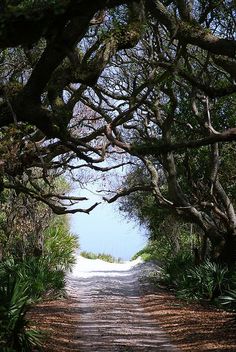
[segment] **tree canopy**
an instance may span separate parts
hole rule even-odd
[[[13,188],[18,192],[24,192],[47,204],[58,214],[79,211],[90,212],[97,204],[86,209],[80,208],[67,209],[71,203],[82,201],[86,198],[59,195],[50,187],[51,181],[66,170],[78,179],[86,169],[102,172],[128,164],[135,164],[144,169],[147,176],[142,183],[133,180],[129,187],[122,187],[107,201],[111,202],[122,196],[141,190],[152,193],[158,207],[164,207],[188,221],[196,223],[210,240],[214,248],[214,256],[236,261],[236,217],[234,209],[235,175],[232,165],[236,138],[235,116],[236,68],[235,1],[199,1],[115,0],[97,1],[79,0],[48,1],[6,0],[1,2],[0,33],[0,120],[2,147],[2,154],[0,167],[2,188]],[[40,187],[34,179],[41,179]]]

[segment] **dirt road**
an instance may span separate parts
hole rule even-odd
[[[235,321],[235,314],[222,311],[208,305],[203,306],[197,303],[187,303],[178,299],[167,290],[160,289],[152,291],[150,285],[140,294],[139,277],[153,269],[149,264],[138,265],[137,261],[124,264],[108,264],[101,261],[94,261],[78,258],[78,263],[68,281],[67,287],[70,294],[67,299],[41,302],[32,309],[29,318],[32,322],[33,326],[46,332],[47,337],[43,346],[43,352],[99,352],[164,351],[176,351],[159,325],[169,332],[171,338],[181,351],[190,352],[236,352],[235,338],[236,334]]]
[[[144,311],[141,305],[140,296],[139,278],[144,272],[151,270],[150,265],[141,264],[137,261],[123,264],[114,264],[108,263],[98,260],[89,260],[78,256],[78,262],[68,280],[67,288],[70,295],[74,300],[78,300],[78,304],[79,318],[77,322],[77,346],[72,350],[82,352],[133,352],[143,351],[152,352],[178,351],[170,343],[167,336],[147,312]]]

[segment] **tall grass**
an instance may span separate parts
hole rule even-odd
[[[100,259],[107,262],[112,263],[121,263],[122,261],[122,259],[120,258],[116,258],[109,254],[103,253],[99,253],[97,254],[92,252],[82,251],[81,250],[80,255],[83,257],[89,259]]]

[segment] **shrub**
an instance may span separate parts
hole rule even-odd
[[[26,314],[29,309],[31,304],[46,296],[55,296],[64,293],[65,279],[65,272],[52,266],[51,257],[31,257],[18,262],[12,258],[0,263],[0,346],[4,348],[4,351],[13,352],[17,351],[22,352],[31,351],[31,347],[40,345],[40,340],[41,334],[37,330],[29,329],[29,322],[26,318]]]
[[[191,299],[205,299],[212,300],[222,294],[229,286],[230,279],[229,278],[229,272],[227,268],[216,263],[214,263],[208,260],[197,266],[193,262],[193,258],[190,253],[183,252],[185,253],[180,253],[175,257],[168,260],[163,269],[162,276],[164,282],[174,287],[178,296],[182,298]]]
[[[33,346],[40,345],[40,340],[41,334],[37,330],[29,329],[29,322],[26,318],[26,314],[29,309],[31,304],[45,297],[53,297],[64,294],[65,280],[65,272],[70,269],[75,262],[75,251],[78,246],[76,237],[69,233],[69,228],[65,218],[61,217],[60,220],[56,217],[44,235],[43,256],[31,256],[23,258],[23,256],[11,257],[0,263],[0,351],[7,352],[24,352],[31,351]]]
[[[221,305],[225,306],[229,309],[235,311],[236,311],[236,289],[232,289],[232,290],[227,291],[224,293],[226,294],[219,297],[219,301],[221,304]]]
[[[227,279],[228,269],[225,267],[223,267],[219,264],[210,262],[208,259],[201,264],[192,268],[188,269],[183,275],[182,280],[179,284],[178,291],[178,295],[185,298],[202,299],[207,299],[211,300],[217,297],[222,294],[226,287],[228,283],[228,277]]]
[[[114,263],[118,263],[122,262],[121,258],[116,258],[109,254],[103,253],[98,253],[98,254],[91,252],[83,251],[79,254],[83,257],[89,259],[100,259],[107,262]]]
[[[193,267],[193,257],[191,253],[187,251],[180,251],[177,255],[166,260],[164,264],[161,277],[163,281],[169,285],[176,287],[179,287],[180,284],[183,280],[184,273],[190,268]]]
[[[44,244],[44,257],[46,257],[49,265],[55,269],[60,269],[64,271],[70,270],[73,265],[76,261],[75,253],[79,246],[77,237],[69,232],[69,226],[66,218],[62,216],[60,219],[57,216],[51,224],[51,225],[45,233]]]
[[[139,251],[134,255],[133,254],[132,260],[134,260],[140,257],[144,260],[142,261],[159,261],[164,259],[164,255],[163,255],[159,241],[150,241],[144,248]]]
[[[53,296],[53,297],[64,294],[65,280],[65,272],[52,266],[51,259],[50,257],[32,257],[27,259],[26,259],[18,265],[18,275],[23,281],[27,282],[28,286],[28,290],[32,300],[37,300],[46,296]]]
[[[32,346],[39,346],[40,344],[41,333],[36,330],[30,329],[28,328],[29,322],[26,318],[26,313],[29,308],[30,296],[28,289],[28,283],[18,276],[15,270],[17,266],[12,259],[8,261],[0,264],[0,338],[0,344],[2,348],[1,350],[7,352],[24,352],[31,351]]]
[[[229,272],[228,279],[228,283],[227,288],[219,298],[219,303],[224,307],[230,310],[236,311],[236,269],[234,266]]]

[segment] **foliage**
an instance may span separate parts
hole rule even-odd
[[[173,214],[172,215],[170,210],[159,207],[152,194],[143,192],[135,192],[119,200],[119,208],[120,212],[130,219],[137,221],[140,225],[145,227],[147,231],[148,245],[134,256],[136,257],[141,255],[144,260],[159,260],[164,262],[166,258],[169,258],[176,255],[178,251],[187,251],[194,247],[200,247],[201,245],[200,229],[192,224],[187,223],[177,216]],[[134,180],[140,182],[146,182],[146,178],[144,175],[140,175],[138,168],[129,173],[123,182],[124,187],[129,187],[133,185],[129,183]]]
[[[223,295],[219,297],[219,300],[222,306],[226,308],[231,310],[236,311],[236,289],[232,289],[232,290],[225,291]]]
[[[131,259],[134,260],[135,260],[139,257],[140,257],[145,261],[151,261],[149,260],[155,259],[155,249],[153,254],[153,248],[151,243],[151,245],[147,244],[146,246],[133,255]]]
[[[14,258],[13,256],[4,261],[0,262],[0,316],[1,324],[0,331],[1,343],[5,348],[10,348],[14,351],[30,351],[32,346],[40,344],[40,333],[34,330],[28,328],[29,322],[25,316],[30,306],[39,300],[46,297],[54,298],[64,295],[65,279],[65,272],[71,268],[75,261],[75,251],[77,247],[77,239],[69,233],[68,223],[66,218],[57,219],[55,216],[45,234],[44,243],[44,251],[43,255],[37,256],[28,256],[24,258],[17,256]]]
[[[48,261],[51,267],[60,269],[64,271],[70,270],[72,266],[76,260],[75,251],[79,248],[78,237],[70,233],[68,219],[64,216],[59,217],[55,217],[51,222],[49,227],[46,231],[44,237],[44,256]]]
[[[174,285],[172,286],[178,287],[179,283],[182,282],[183,276],[186,271],[190,268],[193,267],[194,261],[193,255],[192,255],[190,251],[180,251],[176,256],[168,258],[165,262],[163,268],[162,277],[163,281],[169,285]]]
[[[7,258],[10,254],[20,259],[26,256],[31,256],[42,252],[43,248],[43,233],[48,226],[51,218],[52,218],[52,212],[46,208],[46,206],[25,194],[18,194],[14,191],[5,191],[4,194],[5,198],[2,202],[0,215],[1,219],[0,224],[0,236],[3,258]]]
[[[60,217],[54,215],[46,205],[23,193],[19,194],[13,190],[9,190],[2,192],[2,198],[0,216],[0,240],[1,256],[3,259],[12,256],[20,261],[26,257],[45,255],[49,257],[54,267],[59,266],[63,270],[67,270],[75,261],[74,253],[78,246],[78,241],[76,237],[70,234],[68,218],[64,215]],[[69,191],[68,183],[62,178],[54,180],[53,188],[62,193]],[[38,188],[42,185],[38,182]]]
[[[31,351],[32,346],[40,346],[41,337],[41,333],[33,329],[28,329],[29,322],[26,317],[26,314],[30,306],[31,296],[29,286],[28,287],[29,282],[16,270],[16,266],[13,260],[8,260],[8,261],[0,264],[0,344],[4,351],[10,350],[13,352],[24,352]]]
[[[179,297],[187,299],[201,299],[214,300],[225,292],[233,282],[231,274],[228,268],[217,263],[206,260],[198,266],[193,263],[193,259],[189,253],[182,254],[169,260],[164,266],[162,276],[164,282],[173,287]]]
[[[149,241],[149,243],[142,249],[135,254],[133,255],[132,260],[134,260],[140,257],[145,261],[152,261],[160,260],[164,259],[162,253],[163,255],[163,247],[161,246],[160,245],[159,241]]]
[[[98,259],[111,263],[120,263],[122,262],[121,258],[116,258],[109,254],[103,253],[98,253],[98,254],[91,252],[84,251],[80,252],[80,255],[85,258],[90,259]]]
[[[61,231],[68,232],[68,222],[66,216],[62,217],[60,221],[58,219],[56,224],[56,218],[51,209],[41,202],[27,194],[19,193],[14,190],[4,190],[2,194],[0,216],[0,238],[2,254],[3,258],[13,255],[20,259],[29,256],[33,256],[42,254],[45,245],[44,234],[48,228],[53,229],[53,221],[56,226],[60,227]],[[51,177],[50,180],[51,184],[46,187],[52,191],[60,193],[69,192],[70,188],[68,182],[62,177]],[[31,169],[31,176],[35,177],[34,186],[40,188],[44,186],[40,179],[40,174],[37,168]],[[29,184],[28,179],[26,179],[24,184]],[[43,191],[47,190],[45,186]],[[62,234],[60,240],[63,240]],[[14,161],[10,162],[15,165]]]
[[[33,301],[40,299],[47,296],[51,297],[55,297],[64,294],[65,278],[65,272],[52,266],[50,257],[30,257],[16,265],[17,274],[23,281],[27,282],[29,295]]]
[[[228,269],[216,263],[213,263],[208,260],[197,266],[187,270],[183,275],[182,279],[177,290],[177,294],[181,297],[195,299],[203,299],[212,300],[222,294],[228,284]]]
[[[15,268],[15,270],[20,278],[28,283],[28,291],[32,299],[37,299],[46,296],[54,296],[62,293],[65,285],[65,275],[66,271],[70,270],[76,259],[75,256],[75,252],[78,247],[78,239],[74,236],[70,234],[68,221],[65,217],[60,218],[54,217],[44,235],[44,250],[42,255],[38,256],[30,256],[23,259],[13,260]]]

